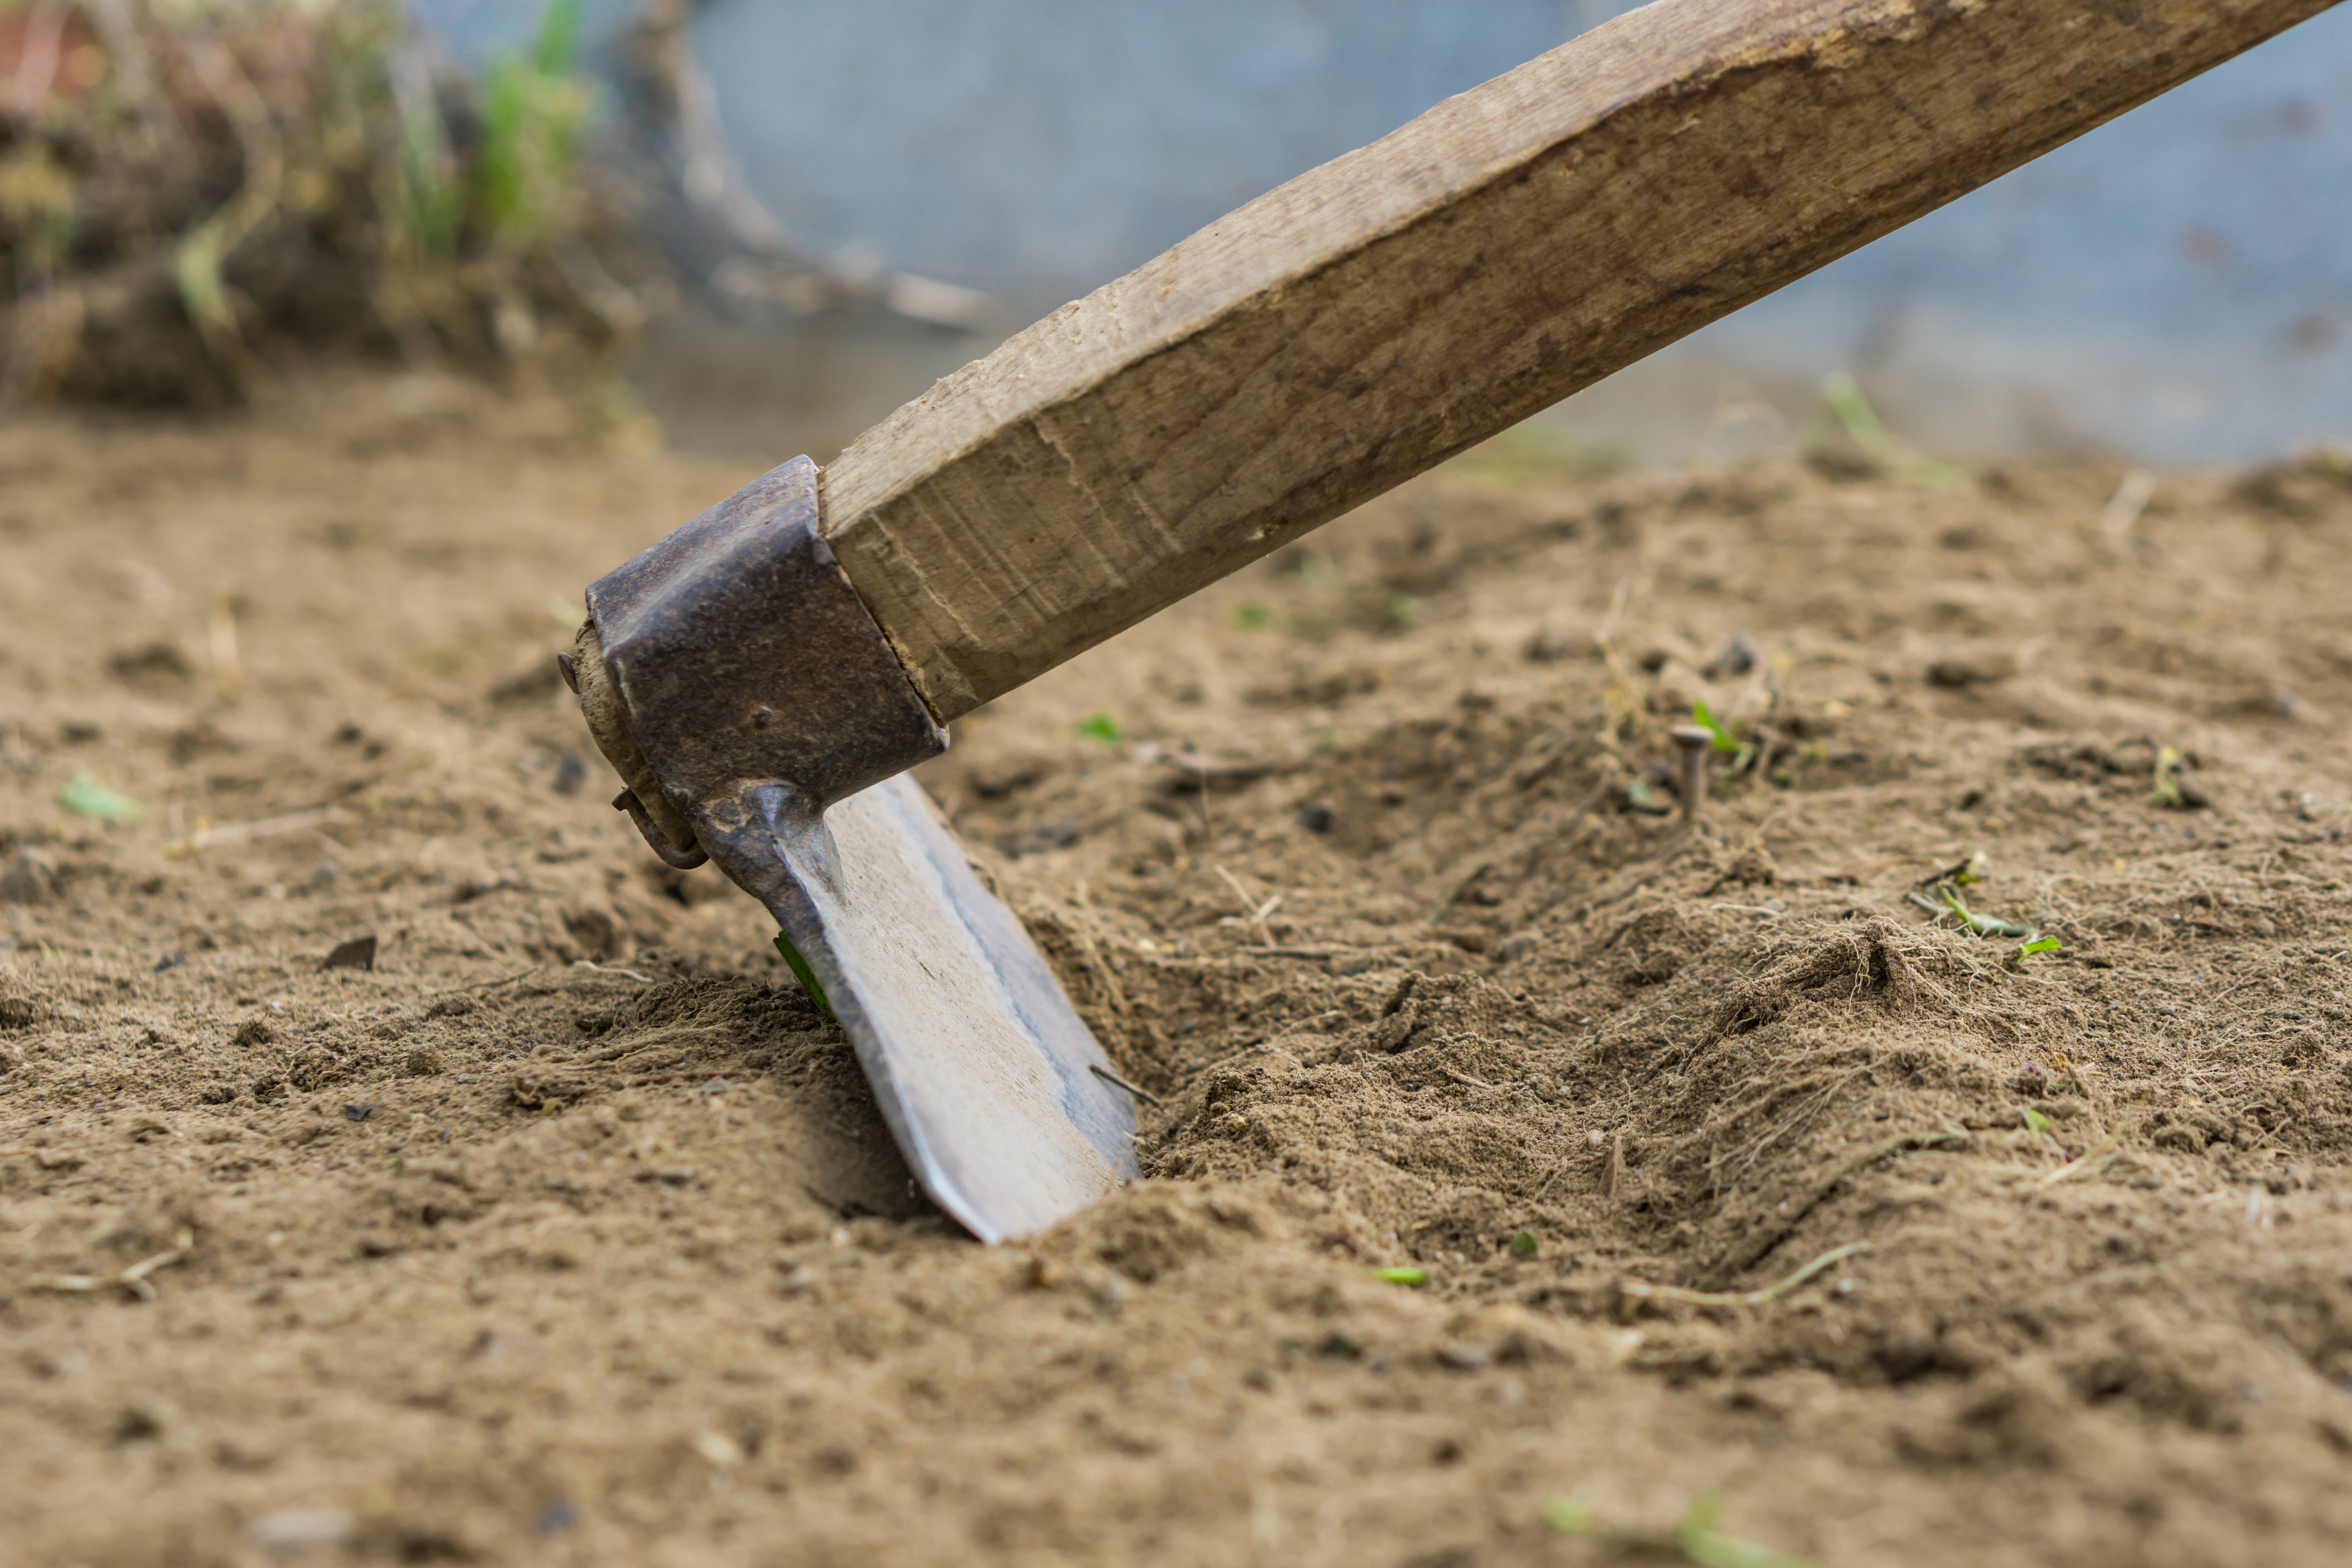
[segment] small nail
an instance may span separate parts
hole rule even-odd
[[[1700,725],[1681,725],[1670,730],[1670,736],[1679,752],[1678,788],[1685,822],[1696,823],[1703,807],[1707,778],[1709,755],[1714,746],[1715,732]]]

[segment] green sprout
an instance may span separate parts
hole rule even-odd
[[[1672,1553],[1703,1568],[1809,1568],[1808,1560],[1790,1556],[1761,1546],[1721,1534],[1715,1528],[1723,1510],[1718,1495],[1710,1491],[1696,1498],[1665,1540],[1650,1533],[1606,1528],[1596,1509],[1571,1498],[1556,1498],[1544,1504],[1541,1516],[1546,1526],[1568,1537],[1601,1534],[1611,1538],[1621,1552],[1647,1556]]]
[[[1532,1257],[1538,1251],[1538,1241],[1532,1230],[1524,1228],[1512,1237],[1507,1248],[1513,1255],[1518,1257]]]
[[[1752,741],[1745,741],[1740,738],[1737,721],[1719,721],[1704,701],[1693,701],[1692,721],[1694,726],[1708,732],[1712,751],[1729,755],[1728,772],[1737,774],[1746,770],[1757,760],[1758,749]]]
[[[1233,619],[1237,628],[1244,630],[1256,630],[1265,628],[1272,622],[1271,611],[1264,605],[1253,601],[1243,603],[1235,607]]]
[[[774,939],[774,945],[788,964],[808,997],[826,1018],[835,1019],[835,1016],[811,966],[785,934],[780,931]]]
[[[1761,1546],[1719,1534],[1714,1528],[1721,1514],[1722,1505],[1718,1495],[1706,1491],[1695,1500],[1676,1528],[1676,1543],[1687,1560],[1705,1568],[1804,1568],[1805,1560],[1791,1557]]]
[[[1411,1287],[1418,1287],[1426,1284],[1428,1277],[1425,1268],[1413,1266],[1379,1268],[1372,1271],[1375,1278],[1385,1283]]]
[[[493,245],[520,252],[546,240],[562,226],[576,184],[578,138],[592,104],[591,88],[573,68],[580,19],[580,0],[549,0],[529,58],[507,57],[493,64],[485,84],[476,199],[485,231]]]
[[[1883,468],[1891,469],[1895,464],[1896,454],[1894,442],[1884,423],[1851,373],[1839,368],[1826,372],[1822,383],[1822,405],[1867,458]]]
[[[467,205],[443,117],[429,93],[401,116],[383,205],[387,235],[396,251],[404,257],[446,261],[456,256]]]
[[[1935,458],[1919,458],[1905,464],[1899,447],[1851,373],[1834,368],[1823,375],[1822,407],[1874,466],[1888,473],[1901,471],[1907,479],[1934,486],[1952,483],[1962,476],[1960,468]]]
[[[1107,713],[1097,713],[1079,721],[1076,728],[1080,736],[1116,745],[1124,739],[1122,728],[1112,716]]]
[[[2159,808],[2178,810],[2196,809],[2208,805],[2210,801],[2203,792],[2187,781],[2188,759],[2178,748],[2167,746],[2159,750],[2155,765],[2149,804]]]
[[[109,823],[125,823],[137,820],[143,816],[143,808],[139,803],[102,784],[89,772],[77,773],[61,790],[58,797],[58,804],[68,812]]]
[[[2022,1108],[2022,1117],[2029,1131],[2039,1136],[2050,1137],[2054,1135],[2053,1125],[2046,1116],[2029,1106]]]
[[[1399,627],[1411,627],[1419,624],[1423,616],[1423,609],[1420,600],[1412,595],[1400,593],[1390,595],[1381,605],[1381,613],[1389,623]]]
[[[1591,1507],[1575,1500],[1564,1497],[1552,1499],[1544,1505],[1542,1511],[1543,1521],[1552,1530],[1565,1535],[1581,1535],[1591,1532],[1598,1525],[1598,1515]]]
[[[1947,882],[1965,887],[1985,882],[1989,862],[1982,850],[1972,850],[1967,858],[1958,863],[1942,868],[1921,880],[1918,886],[1928,887],[1939,882]]]
[[[1939,889],[1945,907],[1958,918],[1966,928],[1981,936],[1997,936],[2030,940],[2036,939],[2039,934],[2035,928],[2026,923],[2004,920],[1970,911],[1955,888],[1947,887]]]
[[[2042,936],[2021,943],[2018,951],[2018,958],[2021,961],[2035,954],[2058,951],[2062,944],[2056,936]]]
[[[1723,752],[1738,752],[1743,744],[1738,737],[1736,723],[1727,723],[1717,721],[1705,701],[1695,701],[1691,710],[1694,725],[1710,731],[1712,749]]]

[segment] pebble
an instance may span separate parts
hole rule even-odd
[[[353,1516],[347,1510],[330,1508],[294,1508],[278,1510],[257,1519],[248,1528],[248,1533],[257,1545],[274,1555],[288,1556],[341,1545],[352,1536],[357,1524]]]

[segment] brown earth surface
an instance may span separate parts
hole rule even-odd
[[[593,437],[571,404],[431,377],[354,374],[306,381],[228,421],[18,417],[0,441],[0,1562],[52,1564],[319,1562],[1518,1563],[1633,1561],[2124,1564],[2339,1563],[2352,1533],[2352,483],[2326,463],[2158,481],[2137,517],[2096,463],[1845,478],[1792,462],[1676,477],[1591,472],[1522,441],[1486,447],[975,716],[926,777],[1150,1108],[1142,1181],[1031,1244],[979,1247],[916,1197],[841,1037],[795,992],[748,899],[645,854],[551,670],[586,582],[749,476]],[[1696,826],[1675,816],[1669,729],[1700,699],[1738,735]],[[1911,897],[1980,853],[1972,907],[2058,938],[2056,952],[1959,931]],[[144,807],[118,825],[65,809],[97,784]],[[339,943],[373,936],[374,967],[321,965]]]

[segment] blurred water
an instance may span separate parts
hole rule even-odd
[[[2324,16],[1563,405],[1549,420],[1668,460],[1787,439],[1827,367],[1853,367],[1898,426],[1945,450],[2100,447],[2172,463],[2258,458],[2352,429],[2352,5]],[[1008,328],[1118,274],[1246,199],[1556,44],[1619,8],[1606,0],[1218,0],[1111,5],[1094,0],[718,0],[698,13],[692,36],[752,185],[800,240],[826,256],[921,272],[996,293]],[[655,344],[642,376],[674,431],[692,445],[820,455],[990,342],[817,322],[764,336],[688,320]],[[420,8],[459,57],[476,58],[528,36],[531,0],[422,0]],[[621,0],[590,0],[591,32],[608,38],[632,9]],[[727,389],[698,404],[701,380]]]

